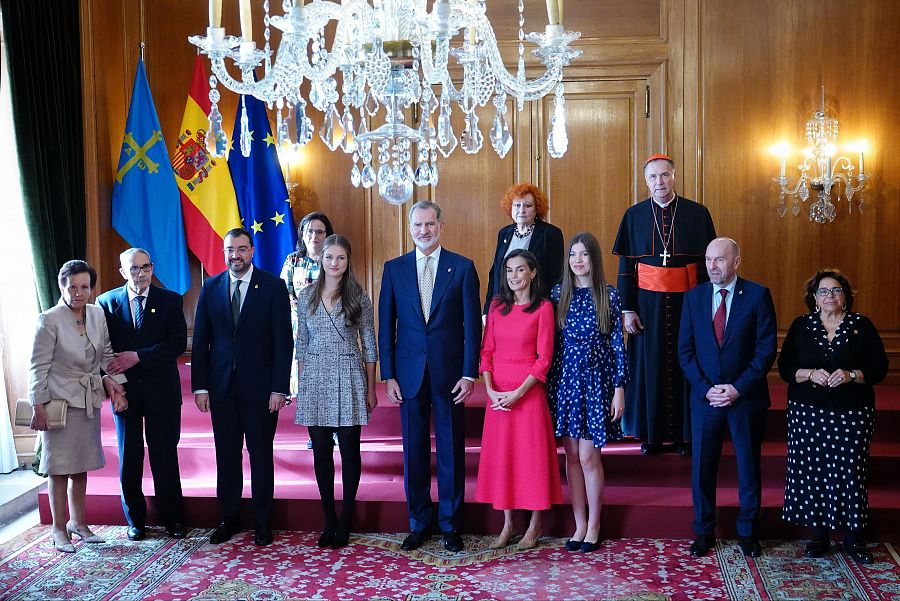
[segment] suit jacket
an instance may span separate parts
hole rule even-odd
[[[232,376],[239,392],[246,401],[257,403],[267,403],[271,393],[289,394],[290,367],[293,348],[289,298],[284,281],[274,275],[254,267],[237,324],[233,324],[229,270],[207,279],[203,285],[197,307],[192,352],[192,390],[206,389],[212,403],[221,402],[227,397]]]
[[[765,409],[771,404],[766,376],[774,362],[776,351],[776,322],[774,305],[768,288],[738,277],[735,287],[722,345],[717,344],[713,330],[712,296],[713,286],[709,281],[685,293],[679,337],[679,359],[686,378],[691,383],[691,403],[709,403],[705,395],[714,384],[732,384],[741,395],[732,406],[733,410]]]
[[[481,336],[481,316],[479,304],[479,282],[474,263],[469,259],[442,248],[435,275],[430,318],[426,324],[420,301],[415,250],[385,263],[382,279],[379,303],[379,347],[381,374],[382,379],[397,379],[404,397],[414,396],[420,389],[427,364],[429,374],[433,384],[448,393],[462,376],[477,379]]]
[[[564,242],[562,233],[559,228],[537,218],[528,249],[538,258],[538,272],[544,296],[548,297],[553,286],[560,281],[563,271]],[[486,296],[482,311],[483,316],[489,313],[491,300],[498,294],[500,284],[505,276],[501,269],[517,225],[513,223],[499,230],[494,260],[490,269]]]
[[[139,363],[125,372],[129,382],[125,385],[130,410],[156,412],[182,403],[181,384],[176,359],[185,352],[187,344],[187,329],[182,307],[182,295],[151,284],[145,302],[141,330],[137,331],[134,327],[127,286],[110,290],[98,297],[97,304],[104,309],[112,347],[115,352],[136,351],[140,359]]]
[[[85,339],[79,332],[74,314],[61,300],[57,305],[39,315],[38,325],[33,344],[30,373],[29,396],[32,405],[45,404],[51,400],[64,399],[73,407],[84,408],[91,414],[101,407],[105,394],[101,380],[101,369],[105,370],[109,363],[114,358],[103,310],[95,305],[85,305],[86,336],[97,352],[92,362],[85,359]],[[120,382],[125,382],[126,376],[120,375],[114,378]]]

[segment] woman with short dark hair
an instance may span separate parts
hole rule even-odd
[[[74,260],[65,263],[59,271],[58,280],[61,296],[58,305],[40,314],[34,340],[31,360],[29,396],[33,409],[31,428],[41,432],[42,443],[40,472],[49,475],[48,489],[52,519],[51,540],[57,551],[71,553],[76,552],[70,538],[74,534],[87,543],[103,543],[103,539],[93,533],[85,522],[85,504],[87,472],[101,468],[106,464],[101,444],[99,412],[102,406],[104,384],[112,399],[115,412],[127,409],[123,388],[108,377],[101,378],[101,369],[106,370],[114,357],[103,309],[88,303],[96,283],[96,271],[84,261]],[[50,427],[46,405],[60,401],[66,404],[66,417],[64,427]],[[122,375],[116,377],[119,382],[125,382]]]
[[[873,386],[886,377],[888,363],[883,344],[874,325],[867,317],[852,311],[855,295],[850,281],[837,269],[822,269],[805,283],[805,301],[810,312],[795,319],[786,335],[778,362],[779,373],[788,384],[788,453],[783,520],[813,528],[813,537],[804,550],[808,558],[819,558],[830,552],[829,534],[832,529],[844,531],[845,551],[859,563],[870,564],[874,559],[859,537],[869,521],[867,483],[867,466],[874,425],[875,401]]]

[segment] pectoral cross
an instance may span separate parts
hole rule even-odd
[[[667,248],[664,248],[664,252],[659,255],[663,260],[662,262],[663,266],[667,266],[667,259],[672,256],[668,252]]]

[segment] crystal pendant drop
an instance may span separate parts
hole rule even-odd
[[[453,131],[450,115],[451,111],[449,101],[445,102],[441,102],[441,111],[438,118],[437,138],[438,148],[443,156],[446,158],[454,151],[458,144],[458,141]]]
[[[513,141],[508,124],[505,118],[505,114],[498,111],[494,118],[490,134],[490,138],[492,146],[500,158],[504,158],[512,146]]]
[[[376,176],[375,172],[370,163],[366,163],[363,167],[361,174],[361,182],[364,188],[371,188],[375,184],[376,180]]]
[[[296,136],[295,143],[301,147],[308,143],[312,138],[313,134],[313,125],[311,120],[305,113],[305,102],[295,106],[295,120]]]
[[[249,121],[245,103],[242,99],[242,110],[240,120],[240,149],[242,154],[245,158],[250,156],[252,144],[252,135],[249,128]]]
[[[342,119],[342,127],[345,133],[341,145],[342,150],[346,153],[349,154],[356,152],[358,146],[356,140],[356,135],[354,128],[353,118],[348,107],[345,107]]]
[[[426,186],[430,184],[430,175],[431,175],[429,166],[427,162],[423,162],[418,165],[415,171],[415,184],[421,187]]]
[[[554,114],[551,121],[551,130],[547,142],[548,153],[554,158],[560,158],[564,155],[568,148],[568,138],[566,129],[565,102],[563,94],[563,87],[560,83],[556,91],[556,97],[554,103]]]
[[[276,140],[279,148],[285,147],[289,144],[288,119],[283,117],[283,110],[280,106],[277,111],[276,124]]]
[[[225,156],[228,146],[228,140],[222,125],[222,116],[218,109],[217,105],[213,103],[209,118],[209,122],[206,140],[206,147],[211,156],[218,158]]]
[[[379,104],[371,88],[370,88],[367,94],[364,106],[366,111],[370,116],[373,116],[378,112]]]
[[[341,125],[340,118],[334,105],[331,105],[326,114],[321,128],[319,133],[320,138],[331,151],[334,151],[341,143],[345,135],[344,129]]]
[[[355,162],[351,169],[350,179],[352,184],[354,188],[358,188],[361,183],[361,172],[357,164]]]
[[[378,181],[379,193],[384,200],[391,204],[399,205],[403,204],[412,197],[413,189],[413,178],[406,179],[404,170],[396,170],[388,168],[387,171],[389,175],[383,178],[379,175]],[[408,164],[403,167],[410,170],[410,177],[412,174]],[[383,164],[382,168],[387,167]]]
[[[478,128],[478,118],[473,109],[466,113],[465,120],[466,125],[461,137],[461,148],[468,154],[476,154],[481,149],[483,142],[483,136]]]

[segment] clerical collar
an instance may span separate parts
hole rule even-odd
[[[677,194],[673,192],[672,196],[670,200],[664,204],[658,202],[655,198],[651,197],[654,203],[658,206],[662,208],[665,208],[669,206],[672,202],[676,200],[677,196]]]

